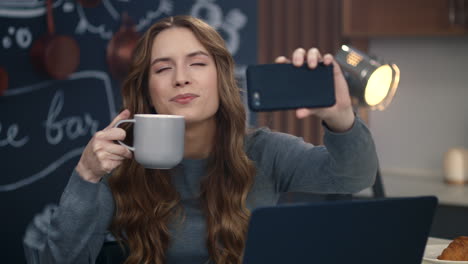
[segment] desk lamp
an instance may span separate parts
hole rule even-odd
[[[355,105],[373,110],[384,110],[391,102],[396,92],[399,83],[400,75],[399,69],[395,64],[385,63],[369,56],[362,52],[350,46],[342,45],[340,49],[335,56],[336,61],[340,64],[349,87],[350,94],[354,99],[353,101]],[[376,181],[372,188],[375,199],[385,197],[385,195],[379,167],[376,177]]]

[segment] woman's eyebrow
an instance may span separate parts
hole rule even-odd
[[[192,52],[187,55],[187,57],[194,57],[200,55],[206,56],[209,57],[209,54],[203,51],[199,50],[199,51]]]
[[[200,55],[204,56],[209,57],[209,54],[203,51],[199,50],[199,51],[192,52],[186,55],[186,57],[190,57],[188,58],[195,57]],[[164,62],[171,61],[171,58],[169,57],[162,57],[160,58],[155,58],[151,63],[151,65],[155,65],[153,64],[160,62]]]
[[[156,63],[164,61],[162,62],[164,62],[172,60],[168,57],[162,57],[160,58],[156,58],[151,62],[151,66],[155,64]]]

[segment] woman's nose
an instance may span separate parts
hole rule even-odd
[[[175,86],[178,87],[182,87],[189,84],[191,83],[187,80],[177,80]]]
[[[187,74],[184,70],[180,69],[182,70],[177,70],[175,78],[175,87],[183,87],[190,84],[190,82],[189,78]]]

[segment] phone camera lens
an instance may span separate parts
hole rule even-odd
[[[258,92],[254,92],[253,95],[253,100],[254,98],[253,102],[254,100],[254,105],[258,107],[259,105],[260,107],[260,94]]]

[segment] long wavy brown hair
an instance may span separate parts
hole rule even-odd
[[[200,196],[201,206],[206,218],[207,229],[206,242],[211,260],[217,263],[240,263],[245,245],[247,227],[250,213],[246,206],[246,199],[252,185],[255,172],[254,164],[247,156],[244,149],[244,139],[246,132],[246,115],[234,74],[234,61],[219,33],[203,21],[189,16],[176,16],[163,19],[151,26],[142,37],[137,45],[129,74],[122,87],[123,107],[134,113],[150,113],[154,111],[149,103],[148,79],[152,44],[157,35],[168,28],[181,27],[191,30],[199,41],[211,54],[216,65],[218,81],[219,109],[215,115],[216,121],[215,142],[207,164],[207,173],[200,185],[201,191]],[[181,218],[180,211],[180,197],[171,182],[169,171],[146,169],[133,160],[127,160],[115,170],[109,182],[116,204],[115,214],[111,225],[111,230],[118,240],[129,248],[129,255],[125,264],[148,263],[164,263],[166,259],[166,252],[170,244],[169,221],[176,221]],[[125,126],[127,133],[127,140],[132,140],[132,130]]]

